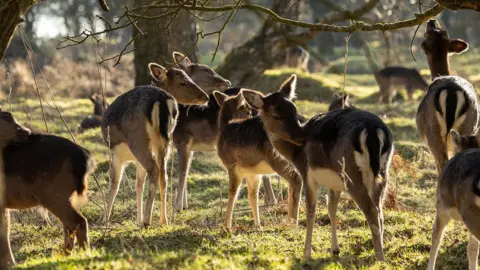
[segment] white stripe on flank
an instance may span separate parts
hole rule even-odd
[[[370,166],[370,159],[368,149],[366,143],[366,141],[368,134],[366,127],[365,129],[361,131],[359,138],[360,146],[363,153],[357,152],[359,151],[354,151],[354,156],[355,162],[359,168],[362,174],[363,183],[367,190],[369,197],[374,201],[374,178],[373,173]]]
[[[176,109],[177,111],[177,105],[175,100],[173,99],[167,99],[167,101],[166,101],[169,113],[168,131],[169,136],[173,131],[176,125],[178,114],[177,114],[174,119],[173,113]]]
[[[436,115],[438,123],[440,127],[440,135],[441,133],[442,137],[447,133],[446,120],[446,103],[447,93],[447,89],[443,89],[440,94],[439,97],[439,102],[441,109],[441,113],[437,111],[436,110]]]

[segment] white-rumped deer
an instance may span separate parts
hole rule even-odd
[[[437,168],[439,175],[449,157],[448,152],[452,150],[452,144],[449,131],[454,128],[460,135],[468,135],[476,133],[479,117],[479,112],[477,94],[472,84],[463,78],[456,76],[449,76],[450,72],[448,55],[451,53],[461,53],[467,50],[468,45],[465,41],[458,39],[450,39],[446,30],[441,28],[436,20],[432,19],[427,22],[427,28],[421,46],[427,58],[431,73],[432,81],[418,108],[416,119],[417,130],[421,139],[427,143],[435,159]]]
[[[382,205],[388,181],[389,169],[394,148],[391,133],[387,126],[376,116],[368,112],[351,107],[333,110],[327,113],[315,116],[303,125],[299,123],[297,108],[291,100],[295,93],[296,76],[292,75],[284,84],[280,91],[265,96],[258,92],[246,90],[242,92],[247,101],[253,108],[258,109],[271,142],[282,156],[293,164],[302,177],[306,189],[307,211],[307,232],[305,246],[305,257],[309,258],[311,254],[313,228],[316,208],[317,194],[318,187],[324,186],[329,188],[328,211],[332,228],[332,254],[339,254],[339,249],[336,228],[336,213],[340,195],[343,190],[348,192],[364,214],[370,227],[376,258],[381,261],[385,259],[383,249],[383,222]]]
[[[152,77],[156,79],[161,88],[150,86],[139,86],[119,96],[105,111],[102,121],[102,131],[104,139],[111,151],[112,155],[110,170],[110,183],[107,207],[104,220],[109,220],[113,204],[118,191],[124,166],[126,162],[136,161],[137,224],[147,227],[151,222],[154,198],[158,185],[160,185],[161,208],[160,219],[160,224],[167,224],[166,205],[166,192],[167,182],[166,167],[172,134],[175,128],[178,115],[177,102],[187,104],[203,104],[208,101],[208,95],[182,70],[174,68],[168,69],[152,62],[149,66]],[[146,174],[149,179],[148,195],[143,216],[143,193]]]
[[[7,209],[24,209],[36,206],[42,206],[58,217],[64,226],[64,239],[65,251],[70,252],[74,247],[75,237],[81,247],[89,247],[87,220],[77,211],[77,207],[86,202],[87,182],[88,173],[93,169],[93,162],[90,154],[87,150],[64,138],[56,136],[43,134],[30,134],[29,130],[24,128],[16,122],[10,113],[1,111],[0,116],[0,145],[2,146],[3,170],[5,181],[5,199]],[[9,243],[8,236],[9,215],[7,210],[5,216],[7,237],[2,244],[2,252],[8,251],[10,263],[15,263]]]
[[[407,95],[409,100],[413,100],[413,94],[414,90],[419,89],[425,91],[428,85],[428,83],[423,79],[418,70],[414,68],[396,67],[387,67],[382,69],[375,74],[375,78],[379,86],[379,97],[378,102],[383,102],[391,104],[393,99],[397,93],[397,87],[401,86],[406,89]]]
[[[479,142],[477,141],[475,136],[461,136],[455,130],[451,130],[450,134],[457,154],[447,162],[439,178],[436,197],[436,206],[437,212],[432,234],[432,245],[430,251],[430,256],[427,270],[434,270],[436,259],[445,229],[451,219],[462,221],[466,226],[470,233],[469,241],[467,247],[467,252],[470,270],[476,270],[478,267],[478,262],[480,231],[480,149],[478,149]]]

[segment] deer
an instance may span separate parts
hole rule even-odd
[[[159,184],[161,205],[160,212],[160,224],[164,225],[168,223],[166,211],[166,197],[167,179],[166,168],[173,132],[176,126],[178,115],[178,103],[189,104],[205,104],[208,100],[208,95],[189,77],[185,71],[177,68],[167,68],[155,63],[150,63],[148,67],[151,75],[161,87],[149,86],[138,86],[116,98],[114,102],[107,108],[102,119],[102,132],[105,142],[110,150],[111,154],[109,194],[104,219],[105,223],[109,221],[114,201],[119,189],[121,178],[125,164],[129,162],[136,162],[136,189],[137,211],[137,224],[141,227],[149,227],[151,220],[155,193]],[[146,175],[149,179],[148,194],[143,214],[143,194]]]
[[[308,67],[308,62],[310,58],[310,56],[309,52],[300,46],[294,46],[296,47],[291,47],[286,50],[285,55],[285,66],[290,67],[292,67],[298,70],[298,69],[304,72],[309,72]]]
[[[316,206],[318,187],[323,186],[328,188],[328,213],[331,224],[331,250],[334,256],[339,254],[339,249],[336,226],[336,214],[341,192],[347,191],[365,215],[372,234],[372,238],[376,259],[380,261],[385,261],[383,246],[383,215],[382,208],[389,176],[389,169],[394,149],[392,135],[389,129],[381,119],[372,113],[352,107],[346,107],[342,109],[336,109],[313,117],[304,124],[298,123],[298,111],[291,98],[295,95],[296,75],[292,74],[284,83],[278,92],[272,93],[266,96],[258,92],[246,90],[242,92],[248,104],[255,109],[259,110],[265,129],[271,142],[280,155],[294,166],[301,176],[306,190],[307,220],[307,229],[304,254],[304,258],[310,258],[312,249],[312,237]]]
[[[436,260],[439,248],[443,238],[444,231],[450,220],[455,220],[462,221],[468,229],[470,233],[467,249],[467,253],[470,270],[476,270],[478,266],[478,262],[480,231],[480,149],[478,149],[479,142],[475,136],[463,136],[453,129],[450,132],[456,155],[449,160],[444,167],[438,181],[436,196],[436,208],[437,212],[432,231],[432,245],[430,251],[430,255],[427,269],[431,270],[435,269]]]
[[[46,208],[60,220],[64,227],[64,250],[68,255],[73,248],[76,239],[81,248],[89,248],[88,229],[88,221],[76,210],[87,202],[88,176],[95,166],[91,155],[89,151],[67,139],[57,136],[31,132],[16,122],[11,113],[4,111],[0,111],[0,142],[2,153],[2,174],[4,178],[5,190],[5,206],[7,210],[5,214],[6,225],[3,232],[7,236],[1,246],[2,251],[7,253],[7,259],[12,264],[16,263],[9,242],[9,230],[10,216],[7,209],[26,209],[38,206]]]
[[[409,68],[397,66],[390,67],[386,67],[375,73],[375,78],[379,86],[379,97],[378,102],[384,102],[390,104],[392,104],[393,99],[396,95],[397,91],[396,87],[405,87],[407,94],[409,100],[413,100],[413,92],[417,89],[423,90],[424,92],[428,85],[428,84],[422,77],[417,69],[413,68]]]
[[[300,194],[302,187],[302,181],[299,174],[292,165],[275,150],[267,134],[261,117],[259,116],[240,121],[233,121],[238,115],[242,115],[241,111],[249,109],[242,93],[253,90],[242,89],[241,93],[234,97],[230,97],[220,92],[214,92],[215,98],[220,105],[220,112],[218,118],[218,128],[217,151],[220,158],[224,166],[228,172],[229,181],[228,196],[228,203],[226,212],[225,227],[230,229],[232,224],[233,209],[242,180],[245,178],[247,183],[249,204],[252,210],[253,219],[256,226],[261,226],[258,205],[258,197],[259,179],[260,175],[277,173],[289,183],[288,208],[288,217],[293,221],[294,225],[298,225],[298,212],[299,208]],[[300,114],[297,119],[299,121],[306,121]],[[281,86],[282,89],[289,86]]]
[[[449,54],[453,53],[460,54],[468,49],[468,43],[460,39],[450,39],[447,31],[441,28],[436,20],[430,19],[427,23],[427,27],[421,47],[427,58],[432,78],[432,82],[429,86],[418,108],[416,116],[416,123],[419,136],[429,147],[435,159],[437,169],[440,174],[446,162],[449,158],[449,153],[452,149],[452,143],[449,131],[454,128],[460,135],[467,135],[476,133],[478,124],[479,116],[478,99],[475,89],[472,84],[462,77],[450,75]]]
[[[90,115],[83,119],[79,125],[78,129],[78,133],[83,133],[84,130],[100,127],[101,125],[102,116],[105,110],[108,106],[108,103],[103,100],[103,98],[96,94],[94,94],[89,97],[94,106],[94,110],[92,115]]]

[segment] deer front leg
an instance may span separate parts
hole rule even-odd
[[[230,168],[232,169],[228,169],[229,180],[228,193],[228,201],[226,213],[225,227],[227,228],[231,228],[232,224],[233,210],[236,199],[238,195],[239,188],[242,180],[242,177],[238,175],[238,174],[234,168]]]
[[[187,190],[186,179],[189,171],[189,167],[192,155],[191,148],[191,143],[187,143],[185,144],[177,145],[178,160],[179,170],[179,180],[177,190],[177,195],[175,205],[176,210],[181,211],[187,207],[186,202],[186,188]]]
[[[305,259],[311,258],[312,246],[313,228],[315,220],[316,206],[317,199],[316,196],[316,191],[317,187],[314,179],[307,174],[303,179],[307,179],[304,181],[306,190],[306,205],[307,211],[306,224],[307,228],[305,244],[304,255]]]
[[[340,251],[337,234],[336,217],[337,210],[340,198],[341,193],[340,191],[336,191],[329,189],[328,194],[328,199],[327,204],[328,210],[328,214],[331,224],[331,251],[334,256],[339,255]]]
[[[137,213],[137,225],[141,227],[143,224],[143,195],[145,183],[146,176],[146,172],[145,170],[137,160],[136,165],[136,191]]]
[[[277,200],[274,193],[271,182],[271,178],[267,175],[263,175],[262,178],[264,190],[265,191],[264,200],[265,205],[270,206],[275,205],[277,202]]]

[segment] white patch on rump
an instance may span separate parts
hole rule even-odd
[[[440,112],[436,111],[437,122],[438,122],[440,129],[440,133],[442,136],[447,133],[446,126],[445,115],[442,115]],[[446,89],[442,89],[440,94],[439,97],[439,103],[443,114],[446,114],[446,103],[447,93]]]
[[[373,201],[374,195],[374,176],[370,164],[370,159],[368,149],[366,144],[366,140],[368,135],[367,129],[366,128],[360,132],[359,140],[361,149],[363,153],[357,152],[359,151],[354,151],[354,156],[355,162],[359,168],[362,174],[363,183],[367,190],[369,196]],[[378,130],[377,133],[378,135]]]
[[[345,191],[345,183],[337,172],[333,170],[325,168],[313,168],[309,167],[307,175],[309,183],[313,183],[317,186],[321,186],[326,187],[333,190],[340,191]]]
[[[173,111],[176,110],[178,111],[176,101],[173,99],[167,99],[167,101],[166,101],[169,113],[170,118],[169,116],[168,128],[167,128],[169,136],[173,132],[176,125],[178,114],[177,115],[174,119],[173,116]]]

